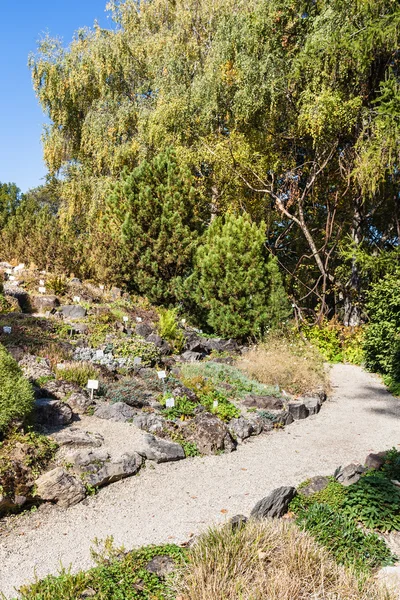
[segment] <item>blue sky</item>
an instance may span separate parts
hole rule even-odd
[[[106,0],[5,0],[1,0],[0,67],[0,182],[14,182],[24,191],[41,184],[45,173],[45,167],[42,160],[41,131],[45,118],[39,106],[32,87],[30,73],[27,67],[28,54],[36,48],[37,40],[46,32],[55,37],[62,37],[66,46],[71,41],[74,31],[85,26],[92,26],[95,19],[104,27],[109,27],[113,24],[105,11]]]

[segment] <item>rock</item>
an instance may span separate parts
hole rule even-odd
[[[228,424],[228,428],[231,433],[238,439],[242,441],[248,438],[252,435],[253,429],[251,422],[246,419],[242,416],[238,418],[233,418]]]
[[[117,457],[111,457],[109,453],[105,450],[83,450],[68,455],[65,458],[72,466],[73,473],[81,477],[85,483],[94,487],[101,487],[112,483],[137,473],[143,462],[142,457],[135,452],[125,453]]]
[[[321,406],[321,402],[320,398],[318,398],[306,397],[302,399],[307,409],[310,416],[319,413]]]
[[[51,397],[56,399],[63,400],[69,398],[72,394],[79,393],[83,393],[81,389],[77,384],[62,380],[51,380],[43,384],[41,388],[41,396]]]
[[[170,556],[164,555],[157,555],[146,565],[145,569],[149,572],[154,574],[161,578],[163,578],[175,570],[175,562]]]
[[[294,422],[294,418],[292,414],[287,411],[283,411],[281,412],[276,414],[276,415],[273,421],[272,420],[273,425],[282,426],[286,426],[291,424]]]
[[[294,420],[301,420],[307,418],[309,413],[307,408],[304,403],[300,402],[290,402],[288,405],[288,411],[292,416]]]
[[[211,338],[206,341],[208,346],[211,350],[215,350],[221,352],[239,352],[240,348],[239,344],[233,339],[227,339],[229,340],[215,338]]]
[[[186,362],[194,362],[202,360],[204,355],[198,352],[189,351],[185,351],[184,353],[180,355],[181,360],[185,361]]]
[[[84,447],[88,446],[95,447],[99,447],[103,444],[104,440],[103,436],[98,433],[91,433],[80,429],[76,427],[72,427],[67,429],[66,429],[52,435],[53,438],[59,446],[80,446]]]
[[[64,468],[58,467],[45,473],[38,478],[35,483],[38,497],[43,500],[57,502],[60,506],[65,507],[71,506],[81,501],[85,496],[85,488],[82,482],[78,479],[70,474]]]
[[[284,408],[283,399],[272,396],[259,396],[252,394],[248,394],[243,401],[244,406],[249,407],[253,407],[261,409],[267,409],[278,410]]]
[[[233,531],[236,531],[243,528],[247,522],[248,520],[246,516],[239,514],[231,518],[229,522]]]
[[[32,307],[36,312],[41,313],[45,313],[54,309],[59,306],[59,302],[58,298],[54,295],[40,295],[36,296],[31,296],[30,299]]]
[[[74,334],[80,334],[85,335],[89,332],[89,328],[87,324],[83,323],[74,323],[72,326],[72,330]]]
[[[4,283],[4,295],[8,298],[13,298],[17,301],[21,311],[28,313],[31,312],[32,308],[29,294],[22,288],[14,287],[9,284]]]
[[[137,323],[135,327],[135,330],[136,334],[146,339],[151,335],[153,334],[153,329],[149,324],[145,323]]]
[[[94,402],[87,393],[81,392],[76,392],[68,396],[68,403],[72,409],[74,413],[81,415],[85,414],[90,407],[94,406]]]
[[[235,443],[230,434],[226,425],[217,417],[207,412],[201,412],[195,416],[193,420],[188,425],[184,424],[182,427],[188,439],[196,443],[199,453],[209,455],[224,450],[231,453],[235,448]]]
[[[79,285],[81,284],[81,280],[79,278],[75,277],[74,277],[70,279],[70,284],[75,285]]]
[[[162,432],[166,424],[166,420],[162,416],[155,414],[148,414],[144,413],[139,415],[134,418],[134,423],[137,427],[150,433],[158,433]]]
[[[296,494],[296,489],[293,487],[287,487],[283,486],[274,490],[270,495],[264,498],[257,503],[251,512],[251,516],[256,519],[269,518],[281,518],[288,510],[289,504]]]
[[[86,309],[82,306],[78,305],[65,305],[61,307],[60,311],[64,318],[67,319],[78,319],[83,318],[85,317],[87,313]]]
[[[353,462],[343,468],[340,467],[336,470],[334,475],[337,481],[339,481],[342,485],[347,486],[357,482],[361,476],[367,469],[359,463]]]
[[[172,353],[172,349],[170,345],[158,335],[154,333],[151,333],[146,339],[147,342],[150,342],[154,344],[160,351],[161,355],[166,356]]]
[[[29,379],[32,382],[44,377],[55,377],[54,373],[51,367],[50,361],[47,359],[35,356],[31,354],[24,354],[23,358],[19,362],[19,366],[20,366],[25,377]]]
[[[386,566],[382,568],[378,571],[377,576],[378,581],[382,583],[386,587],[389,592],[393,594],[393,598],[400,598],[400,565],[396,564],[398,565],[392,566]]]
[[[330,482],[330,478],[325,476],[315,476],[310,479],[306,486],[302,487],[298,492],[300,494],[308,497],[326,488]]]
[[[92,588],[87,588],[81,593],[80,598],[80,599],[84,600],[83,599],[95,597],[97,594],[97,592]]]
[[[252,436],[256,436],[260,435],[263,431],[264,430],[268,430],[265,426],[265,421],[258,415],[252,415],[248,414],[246,418],[247,418],[247,421],[251,424],[252,430],[251,434]],[[273,427],[271,421],[271,429]]]
[[[123,293],[121,289],[117,287],[112,287],[109,293],[110,298],[114,301],[119,300],[122,296]]]
[[[174,461],[180,460],[185,458],[185,454],[181,445],[170,441],[161,439],[149,434],[144,436],[143,448],[138,452],[147,459],[152,460],[158,463]]]
[[[193,402],[197,402],[197,397],[196,393],[192,390],[181,384],[174,388],[172,392],[172,396],[177,397],[181,397],[186,396],[189,400]]]
[[[34,413],[36,423],[49,427],[54,427],[66,425],[72,422],[73,416],[73,412],[69,405],[61,401],[48,398],[43,398],[35,400]]]
[[[112,404],[103,404],[98,406],[95,411],[94,415],[99,418],[114,421],[125,422],[134,418],[135,412],[130,406],[123,402],[119,402]]]
[[[386,452],[376,453],[370,453],[366,458],[364,463],[367,468],[375,470],[379,470],[383,465],[385,461]]]

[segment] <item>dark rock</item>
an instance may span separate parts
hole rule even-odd
[[[134,418],[135,412],[130,406],[123,402],[119,402],[112,404],[103,404],[98,406],[94,412],[94,416],[103,419],[114,421],[125,422]]]
[[[261,409],[267,409],[278,410],[283,408],[284,404],[282,398],[278,398],[274,396],[259,396],[252,394],[248,394],[243,401],[244,406],[249,407],[253,407]]]
[[[170,345],[158,335],[154,333],[153,333],[147,337],[145,341],[153,343],[160,351],[161,355],[167,356],[168,355],[172,353],[172,349]]]
[[[238,439],[242,441],[248,438],[252,435],[253,431],[253,426],[251,422],[246,419],[242,416],[238,418],[233,418],[228,424],[228,428],[231,433]]]
[[[251,424],[252,430],[251,435],[253,436],[257,436],[261,434],[265,428],[265,421],[258,415],[252,415],[248,414],[247,417],[247,421]],[[272,428],[272,422],[271,424],[271,430]]]
[[[315,476],[310,479],[306,486],[302,487],[298,492],[300,494],[308,497],[326,488],[330,482],[330,478],[325,476]]]
[[[70,284],[76,285],[80,285],[81,284],[81,280],[78,278],[74,277],[70,279]]]
[[[385,460],[386,452],[383,452],[379,453],[371,453],[366,457],[365,462],[365,466],[370,469],[377,470],[378,470],[382,467],[385,462]]]
[[[195,416],[191,422],[182,426],[188,439],[196,444],[200,453],[208,455],[213,454],[219,451],[223,451],[232,452],[235,448],[235,443],[230,434],[227,427],[218,417],[207,412],[201,412]]]
[[[145,323],[137,323],[135,327],[136,334],[146,339],[151,335],[153,334],[153,329],[149,324]]]
[[[319,413],[321,406],[321,401],[319,397],[315,398],[311,397],[306,397],[302,399],[307,409],[310,416]]]
[[[367,469],[359,463],[353,462],[343,468],[340,467],[336,470],[334,475],[337,481],[339,481],[342,485],[347,486],[357,482],[361,476]]]
[[[185,351],[185,352],[181,354],[181,359],[186,362],[194,362],[202,360],[204,356],[202,353],[190,351]]]
[[[55,427],[71,423],[73,418],[73,412],[69,405],[61,401],[47,398],[42,398],[35,401],[34,412],[36,423],[50,427]]]
[[[207,345],[211,350],[215,350],[221,352],[239,352],[240,348],[239,344],[233,339],[227,339],[229,340],[221,339],[211,338],[207,340]]]
[[[64,468],[58,467],[41,475],[35,482],[37,497],[43,500],[57,502],[60,506],[65,507],[71,506],[81,501],[86,496],[85,488],[82,482],[78,479],[70,474]]]
[[[246,516],[239,514],[232,517],[229,522],[233,531],[236,531],[242,529],[246,524],[248,520]]]
[[[78,305],[65,305],[61,307],[60,311],[65,319],[78,319],[83,318],[85,317],[87,313],[86,309],[82,306]]]
[[[72,329],[73,333],[78,334],[86,335],[89,331],[89,328],[87,324],[85,323],[75,323],[72,325]]]
[[[292,415],[294,420],[301,420],[307,418],[309,413],[307,408],[304,403],[300,402],[290,402],[288,405],[288,410],[291,415]]]
[[[270,518],[281,518],[286,512],[287,514],[289,504],[296,494],[296,489],[293,487],[287,487],[283,486],[274,490],[270,495],[264,498],[257,503],[251,512],[251,516],[257,519]]]
[[[175,570],[175,562],[170,556],[166,555],[160,555],[154,557],[145,567],[147,571],[156,575],[161,578],[164,578]]]
[[[291,424],[294,422],[294,418],[292,414],[287,411],[283,411],[279,413],[278,413],[273,420],[273,425],[282,426],[286,426]]]
[[[197,396],[195,392],[182,384],[179,384],[172,392],[172,396],[177,397],[181,397],[185,396],[190,400],[193,402],[197,402]]]
[[[147,459],[160,463],[180,460],[185,458],[185,454],[181,445],[170,441],[161,439],[149,434],[144,435],[143,446],[139,453]]]
[[[34,310],[39,313],[45,313],[52,310],[59,306],[59,302],[58,298],[54,295],[40,295],[36,296],[30,296],[31,305]]]

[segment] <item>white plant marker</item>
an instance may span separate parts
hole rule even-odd
[[[42,278],[40,281],[39,279],[39,284],[40,286],[44,286],[45,284],[45,282]]]
[[[41,287],[38,288],[38,291],[43,294],[46,293],[46,288],[41,286]]]
[[[102,284],[100,286],[99,284],[99,289],[104,290],[105,286]]]
[[[127,316],[123,316],[123,320],[126,324],[129,320],[129,317]]]
[[[73,302],[78,303],[80,302],[81,298],[80,296],[74,296],[73,298]]]
[[[56,368],[57,366],[57,370],[61,370],[65,369],[65,364],[63,363],[57,363]]]
[[[142,318],[140,317],[136,317],[136,321],[139,323],[142,322]]]
[[[99,385],[99,381],[97,380],[88,380],[87,387],[90,391],[91,398],[93,401],[94,390],[98,390]]]
[[[104,350],[100,350],[102,349],[96,351],[96,358],[99,359],[104,357]]]
[[[160,371],[158,372],[157,373],[158,377],[160,380],[164,380],[167,376],[166,371]]]
[[[213,408],[217,408],[218,406],[218,402],[219,401],[215,400],[213,402]]]
[[[167,408],[171,408],[175,407],[175,399],[171,397],[171,398],[166,399],[166,406]]]
[[[135,357],[134,360],[134,365],[140,365],[142,362],[142,358],[140,357]]]
[[[25,268],[25,264],[23,263],[21,263],[15,267],[14,270],[15,271],[20,271],[24,269]]]
[[[13,273],[13,269],[7,268],[5,271],[5,272],[7,275],[11,275]]]
[[[186,323],[186,319],[182,319],[181,322],[182,325],[185,325]]]
[[[9,281],[15,281],[16,279],[16,277],[12,275],[9,276]]]
[[[3,326],[3,332],[7,334],[11,334],[12,330],[12,327],[8,326]]]

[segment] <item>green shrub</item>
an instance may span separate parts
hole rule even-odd
[[[184,345],[184,338],[182,330],[179,328],[177,320],[177,309],[161,309],[159,309],[159,316],[158,331],[160,336],[171,344],[176,352],[180,352]]]
[[[290,510],[295,513],[297,513],[310,507],[315,504],[325,504],[331,507],[332,509],[337,510],[341,508],[344,502],[346,496],[347,488],[342,485],[332,477],[327,485],[324,489],[306,497],[301,490],[309,483],[306,481],[297,488],[298,493],[290,504]]]
[[[364,346],[364,350],[367,368],[388,375],[395,381],[400,381],[400,280],[400,269],[394,274],[388,275],[372,286],[368,294],[367,310],[370,321],[366,331]]]
[[[171,600],[176,597],[173,591],[172,576],[162,578],[146,570],[146,566],[150,560],[159,555],[172,557],[178,568],[185,560],[186,550],[177,546],[170,544],[163,546],[148,546],[129,552],[125,555],[118,554],[114,557],[97,558],[98,565],[88,571],[75,574],[63,569],[58,576],[50,575],[41,581],[21,588],[20,593],[21,600],[73,600],[84,597],[83,592],[89,588],[95,589],[96,598],[102,599],[127,600]]]
[[[194,403],[185,396],[179,397],[174,397],[175,403],[174,407],[168,407],[163,410],[163,414],[166,418],[171,420],[180,419],[193,416],[196,403]],[[161,398],[160,402],[165,406],[166,399],[172,397],[167,393]]]
[[[384,532],[394,530],[400,530],[400,490],[387,479],[377,472],[370,475],[362,477],[359,481],[349,486],[343,505],[343,510],[345,514],[359,522],[369,529],[376,529]]]
[[[364,533],[357,525],[352,518],[344,514],[336,512],[333,508],[325,504],[313,504],[310,508],[299,511],[296,521],[299,526],[311,533],[314,538],[331,553],[338,563],[354,568],[357,572],[364,572],[377,567],[392,564],[395,558],[383,540],[374,533]]]
[[[196,254],[193,273],[185,282],[185,290],[193,300],[205,313],[205,321],[212,330],[224,336],[243,338],[250,336],[260,336],[269,327],[287,319],[291,312],[276,261],[265,252],[265,224],[253,224],[247,215],[237,216],[228,213],[225,217],[217,217],[211,223]]]
[[[47,288],[57,295],[62,296],[66,294],[68,288],[68,284],[66,279],[64,275],[59,276],[55,275],[47,279],[46,286]]]
[[[200,395],[199,401],[209,412],[214,414],[223,421],[228,422],[233,418],[238,418],[240,415],[240,410],[231,402],[227,399],[226,395],[219,391],[214,391],[207,394]],[[213,406],[215,401],[218,406]]]
[[[324,357],[326,361],[333,363],[338,363],[343,361],[343,351],[340,339],[340,332],[335,321],[326,321],[320,325],[316,325],[309,327],[304,327],[303,331],[308,339],[316,346]]]
[[[14,359],[7,351],[3,345],[0,345],[0,433],[3,433],[12,422],[16,420],[24,419],[29,416],[33,408],[34,402],[34,396],[32,388],[29,382],[24,377],[20,368]]]
[[[56,378],[73,383],[75,383],[81,387],[86,387],[87,383],[89,379],[98,379],[99,371],[92,363],[80,362],[72,362],[70,363],[64,363],[62,368],[56,368]]]
[[[161,355],[159,350],[153,343],[144,341],[143,339],[137,336],[114,344],[114,355],[117,357],[124,357],[129,358],[133,361],[135,357],[140,357],[142,360],[141,366],[153,366],[161,360]]]

